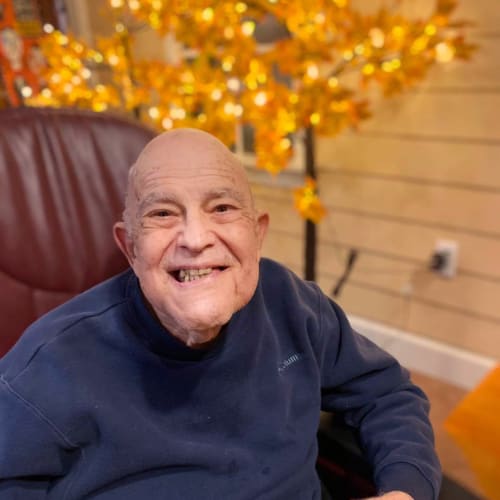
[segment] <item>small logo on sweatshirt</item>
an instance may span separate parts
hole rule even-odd
[[[294,353],[278,365],[278,372],[281,373],[283,372],[290,367],[290,366],[299,361],[303,358],[303,354],[301,353]]]

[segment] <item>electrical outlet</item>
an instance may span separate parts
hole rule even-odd
[[[451,278],[455,276],[457,271],[458,257],[458,245],[456,241],[440,239],[436,241],[429,266],[432,271],[446,278]]]

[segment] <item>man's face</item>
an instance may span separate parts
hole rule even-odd
[[[131,216],[132,238],[127,237],[121,223],[114,228],[118,243],[125,253],[140,282],[142,291],[161,323],[174,335],[190,346],[196,347],[212,341],[235,312],[249,302],[256,288],[261,244],[267,227],[267,216],[255,214],[249,187],[243,170],[229,151],[209,135],[194,130],[179,130],[160,137],[142,154],[137,163],[132,195],[129,194],[129,212]]]

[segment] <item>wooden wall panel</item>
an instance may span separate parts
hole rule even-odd
[[[298,234],[302,234],[304,222],[294,208],[293,203],[293,195],[291,191],[284,189],[279,189],[261,186],[253,188],[256,208],[260,210],[268,212],[270,216],[270,229],[275,229],[284,230]]]
[[[322,196],[333,212],[337,206],[381,215],[393,216],[437,224],[443,224],[451,228],[473,228],[476,232],[491,233],[500,236],[500,219],[498,210],[500,205],[500,192],[479,192],[474,190],[436,185],[424,185],[398,180],[363,177],[355,177],[338,172],[323,172],[320,178]]]
[[[476,30],[483,32],[496,32],[498,33],[500,25],[500,10],[498,2],[495,0],[461,0],[456,11],[456,16],[472,21]],[[405,0],[406,3],[412,0]]]
[[[353,314],[392,326],[402,330],[416,333],[473,352],[500,359],[500,331],[498,323],[483,318],[441,308],[397,295],[388,293],[377,288],[373,289],[351,280],[343,291],[341,297],[337,300],[343,308]],[[318,281],[324,290],[329,286],[329,279],[321,276]]]
[[[464,311],[472,315],[480,316],[493,321],[497,321],[500,335],[500,310],[499,306],[500,288],[500,281],[489,281],[474,276],[459,274],[453,279],[448,279],[438,276],[427,269],[424,265],[395,260],[389,257],[360,252],[349,278],[355,282],[362,283],[372,288],[379,288],[393,295],[410,296],[417,301],[428,302],[440,307]],[[319,272],[322,277],[330,277],[330,284],[328,290],[332,290],[333,286],[342,272],[347,254],[347,249],[332,249],[331,245],[322,244],[319,249]]]
[[[374,117],[363,124],[363,131],[383,131],[387,133],[395,133],[418,134],[423,133],[440,138],[452,137],[496,140],[500,140],[500,115],[497,111],[500,106],[500,94],[464,93],[448,93],[434,94],[416,90],[408,94],[401,95],[379,102],[375,108]]]
[[[383,294],[376,290],[372,290],[364,286],[355,284],[351,280],[344,288],[340,297],[335,299],[347,312],[353,314],[378,322],[386,324],[399,329],[406,330],[407,326],[411,301],[400,295]],[[330,276],[320,275],[317,281],[321,288],[326,291],[331,291],[332,285]]]
[[[264,242],[262,253],[263,256],[271,258],[280,262],[290,267],[295,272],[300,275],[302,275],[303,264],[302,259],[303,250],[302,245],[302,239],[296,236],[274,230],[274,231],[269,232]]]
[[[474,317],[467,314],[427,305],[416,301],[412,301],[406,330],[413,331],[440,341],[489,357],[500,359],[500,329],[497,322],[493,322],[479,316]]]
[[[469,189],[475,187],[490,190],[500,190],[500,169],[494,160],[500,156],[500,139],[497,145],[486,141],[444,140],[436,140],[431,136],[426,136],[424,129],[420,134],[407,135],[399,134],[368,133],[362,130],[358,133],[347,132],[334,139],[320,138],[317,142],[318,163],[321,170],[335,171],[339,170],[367,176],[387,176],[407,179],[411,181],[442,183],[446,185],[464,185]]]
[[[382,254],[397,261],[407,262],[411,265],[417,265],[425,266],[429,259],[437,239],[446,239],[456,241],[459,247],[459,273],[477,275],[485,279],[493,279],[500,280],[500,238],[471,234],[458,231],[446,230],[438,226],[429,226],[416,221],[415,223],[381,218],[369,213],[356,213],[333,208],[327,218],[319,227],[320,239],[328,246],[335,246],[349,248],[356,248],[363,252],[378,255]]]
[[[290,189],[272,187],[263,185],[252,185],[257,209],[267,212],[270,217],[270,223],[269,230],[262,249],[262,255],[279,261],[286,265],[299,275],[303,275],[303,245],[304,223],[298,214],[293,210],[293,197]]]

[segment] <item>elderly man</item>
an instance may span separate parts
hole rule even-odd
[[[159,135],[144,149],[130,173],[124,220],[114,227],[115,240],[127,258],[132,269],[101,284],[57,308],[33,324],[0,363],[0,499],[184,500],[223,499],[320,499],[320,485],[315,471],[317,426],[321,409],[343,414],[347,423],[359,429],[364,452],[374,468],[374,480],[382,499],[437,499],[440,475],[427,413],[428,403],[395,360],[352,330],[341,310],[312,283],[306,283],[275,262],[260,258],[260,249],[268,224],[268,215],[256,211],[244,169],[228,149],[211,135],[188,128]]]

